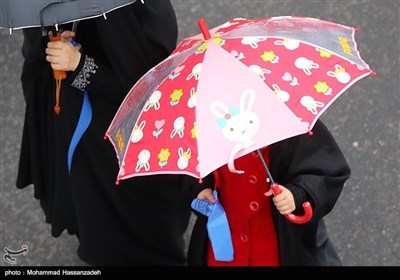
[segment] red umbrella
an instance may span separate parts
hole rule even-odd
[[[311,18],[289,16],[269,18],[258,20],[234,19],[209,31],[201,18],[199,23],[202,34],[185,39],[181,42],[172,55],[144,75],[129,92],[106,133],[116,150],[120,165],[120,171],[117,180],[138,176],[173,173],[190,175],[200,179],[226,163],[232,172],[242,172],[234,168],[234,159],[284,139],[311,131],[317,119],[348,87],[372,72],[359,55],[354,38],[355,29],[335,23]],[[303,223],[311,217],[311,206],[306,204],[306,217],[299,219],[289,214],[294,222]],[[273,183],[273,189],[278,189]]]

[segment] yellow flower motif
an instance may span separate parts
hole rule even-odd
[[[346,73],[345,68],[341,67],[339,69],[338,67],[335,71],[336,74],[338,74],[342,72],[344,73],[345,71]]]
[[[218,45],[224,45],[225,41],[226,40],[219,38],[215,37],[211,40],[214,42]]]
[[[202,53],[207,50],[208,44],[208,42],[203,42],[197,49],[196,53]]]
[[[160,153],[158,155],[159,160],[163,162],[165,161],[169,161],[168,160],[170,156],[170,153],[169,148],[165,148],[167,149],[161,149]]]
[[[323,93],[327,92],[329,88],[330,88],[326,82],[324,82],[318,81],[314,86],[314,87],[318,93]]]
[[[191,137],[194,139],[198,138],[197,137],[197,126],[195,123],[193,127],[191,130]]]
[[[183,94],[183,90],[181,89],[175,89],[173,93],[170,95],[171,101],[179,101]]]
[[[276,56],[274,52],[272,51],[267,51],[262,54],[264,55],[261,55],[261,58],[266,62],[272,62]]]
[[[223,45],[225,44],[225,40],[221,38],[218,38],[223,34],[218,33],[214,33],[212,37],[212,41],[216,43],[218,45]],[[208,42],[204,41],[201,41],[201,44],[197,49],[195,53],[198,54],[200,54],[206,51],[208,47]]]
[[[182,157],[185,157],[188,161],[191,157],[191,155],[186,152],[185,151],[182,155]]]
[[[331,57],[332,54],[329,52],[323,49],[320,49],[319,52],[321,57],[323,57],[327,58]]]

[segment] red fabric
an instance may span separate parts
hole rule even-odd
[[[218,197],[226,212],[230,227],[234,251],[234,260],[230,262],[215,261],[213,252],[210,241],[208,245],[208,255],[207,266],[280,266],[277,237],[271,214],[270,199],[263,194],[269,190],[269,183],[266,182],[267,174],[256,152],[254,152],[235,160],[236,169],[245,171],[244,175],[231,173],[226,165],[220,168],[213,173],[216,180],[216,186],[218,190]],[[269,148],[265,148],[262,152],[267,165],[269,161]]]

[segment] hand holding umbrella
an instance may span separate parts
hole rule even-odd
[[[49,37],[50,41],[46,50],[46,60],[51,63],[51,67],[53,68],[54,72],[54,77],[56,81],[56,102],[54,110],[57,115],[60,114],[61,110],[59,104],[61,84],[61,81],[67,77],[66,71],[74,71],[78,65],[80,60],[81,55],[80,50],[81,46],[77,44],[72,40],[75,37],[75,33],[71,31],[66,31],[61,34],[57,33],[54,37],[52,33],[53,32],[49,32]]]
[[[307,201],[302,204],[302,206],[304,211],[304,215],[302,216],[298,216],[291,213],[289,214],[284,214],[287,219],[292,222],[298,224],[303,224],[307,222],[312,218],[313,212],[311,205],[308,201]],[[269,196],[273,193],[276,197],[277,196],[282,193],[282,190],[278,184],[274,182],[266,163],[259,149],[257,152],[268,175],[271,185],[271,189],[265,195]],[[281,213],[283,211],[278,208],[278,209]],[[270,192],[271,190],[272,192],[271,194]]]

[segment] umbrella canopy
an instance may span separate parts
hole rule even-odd
[[[1,10],[0,27],[10,29],[17,29],[33,27],[48,26],[53,26],[78,20],[100,16],[117,8],[134,3],[137,0],[110,0],[106,1],[98,0],[84,0],[82,1],[76,0],[3,0],[0,3]]]
[[[199,21],[203,33],[183,40],[171,56],[144,75],[129,92],[106,133],[115,148],[120,166],[117,180],[137,176],[166,173],[187,174],[200,179],[226,163],[235,173],[234,159],[281,140],[311,131],[318,117],[351,85],[372,72],[360,56],[354,39],[355,29],[338,24],[317,19],[291,16],[251,20],[236,18],[209,31],[203,22]]]

